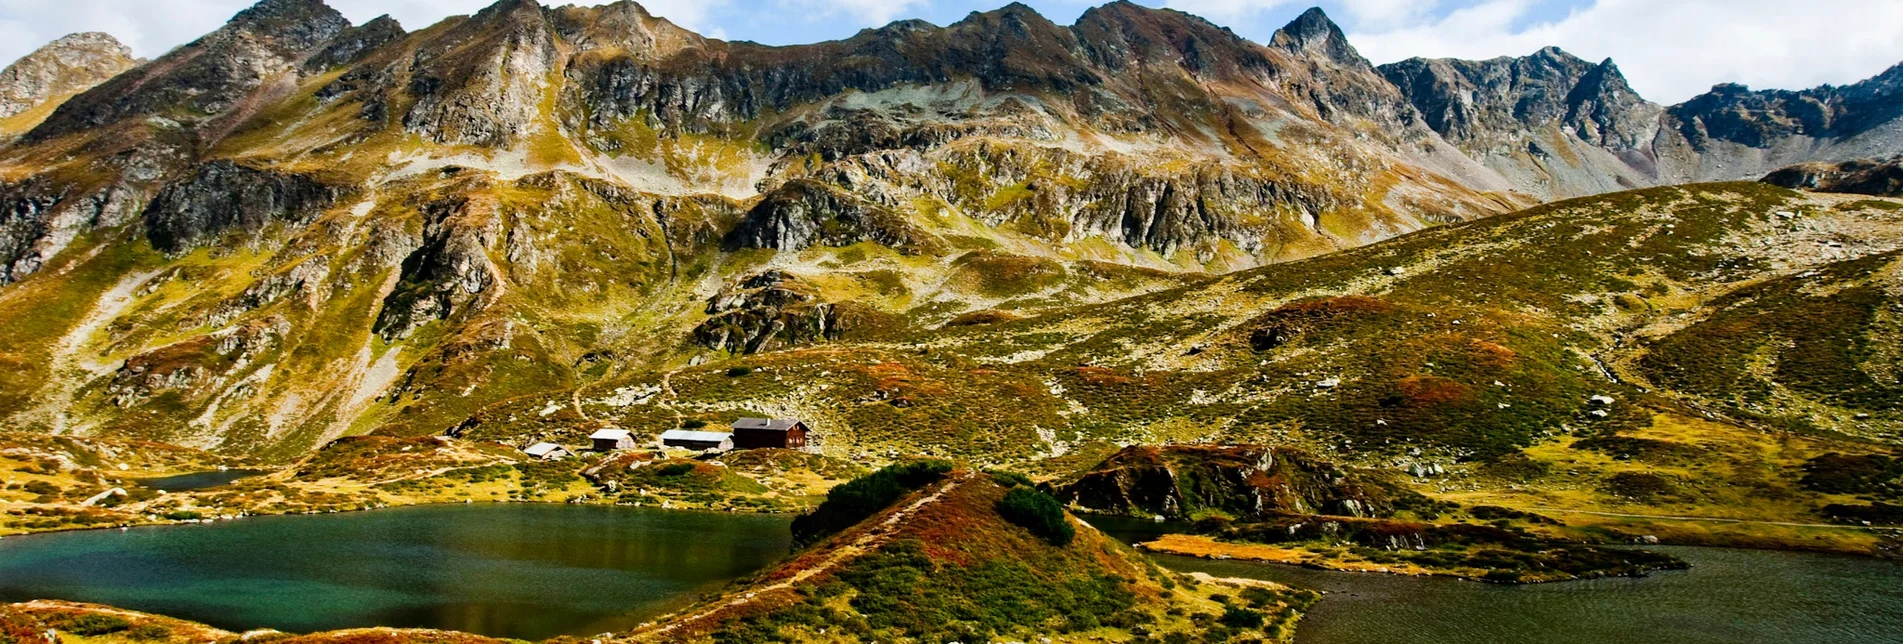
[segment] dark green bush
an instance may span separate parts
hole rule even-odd
[[[1231,605],[1226,607],[1224,612],[1219,621],[1224,625],[1232,628],[1247,629],[1260,628],[1265,622],[1265,615],[1258,611],[1238,606]]]
[[[729,368],[726,372],[727,376],[735,378],[751,375],[754,371],[752,367],[744,366],[737,366]]]
[[[1069,522],[1062,506],[1057,500],[1044,493],[1028,487],[1014,487],[998,502],[996,509],[1003,518],[1030,531],[1051,544],[1059,546],[1067,545],[1075,536],[1075,529]]]
[[[941,460],[920,460],[886,467],[838,486],[829,491],[826,499],[812,512],[795,519],[791,527],[795,544],[799,546],[809,545],[847,528],[888,507],[906,494],[939,480],[953,468],[952,463]]]

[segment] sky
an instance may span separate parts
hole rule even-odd
[[[1525,55],[1552,44],[1591,61],[1612,57],[1641,96],[1665,104],[1683,101],[1725,81],[1761,88],[1801,89],[1822,84],[1846,84],[1870,77],[1903,60],[1903,0],[1220,0],[1137,0],[1142,4],[1192,12],[1260,43],[1308,7],[1319,4],[1342,26],[1359,52],[1377,64],[1418,56],[1476,58]],[[848,37],[860,29],[914,17],[945,26],[974,11],[995,9],[1007,0],[646,0],[641,3],[651,11],[708,36],[773,44],[796,44]],[[66,33],[104,30],[130,45],[139,56],[152,57],[216,28],[251,0],[0,0],[0,60],[12,60]],[[327,0],[356,24],[387,12],[412,30],[452,15],[472,13],[494,0]],[[1069,24],[1098,0],[1025,0],[1058,24]],[[585,0],[542,0],[557,4]]]

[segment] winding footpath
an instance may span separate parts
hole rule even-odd
[[[796,586],[823,573],[830,572],[851,560],[874,551],[890,539],[899,525],[922,509],[938,501],[947,493],[978,476],[972,472],[964,472],[951,477],[934,491],[889,514],[873,528],[846,543],[834,546],[820,562],[801,570],[787,579],[771,584],[751,589],[729,601],[677,618],[664,617],[659,620],[667,623],[649,630],[638,629],[617,641],[630,641],[664,636],[681,628],[709,618],[727,610],[747,605],[763,594],[783,590],[791,590]]]

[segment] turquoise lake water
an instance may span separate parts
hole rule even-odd
[[[453,629],[496,636],[538,639],[561,634],[590,634],[630,627],[780,559],[789,551],[788,517],[608,507],[521,504],[471,504],[304,516],[262,517],[212,524],[29,535],[0,540],[0,601],[52,598],[96,602],[190,619],[233,630],[267,627],[300,632],[375,625]]]

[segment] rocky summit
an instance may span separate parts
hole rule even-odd
[[[0,116],[15,120],[24,113],[43,108],[49,110],[58,106],[67,98],[91,88],[143,62],[133,57],[131,50],[108,34],[96,32],[70,34],[44,46],[0,70]],[[19,124],[12,124],[8,129],[19,129]]]

